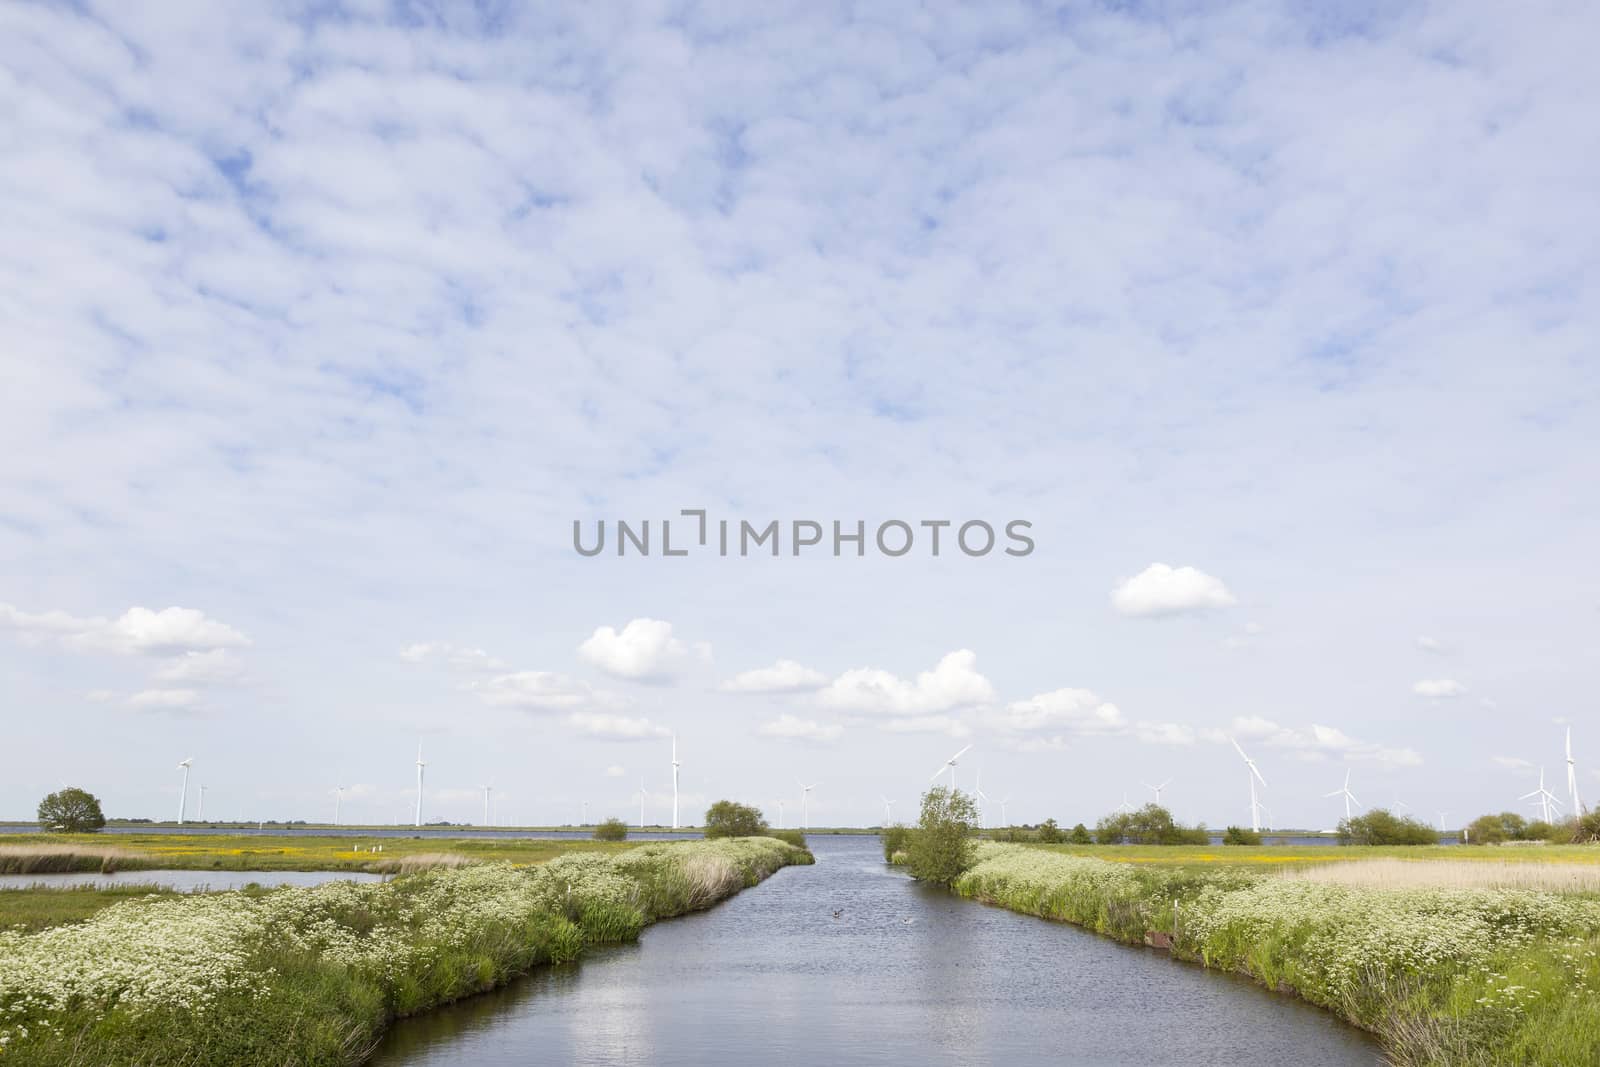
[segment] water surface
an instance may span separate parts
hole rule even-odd
[[[1371,1066],[1380,1060],[1371,1038],[1307,1004],[1269,993],[1242,979],[1179,963],[1151,950],[1120,945],[1078,929],[985,906],[920,886],[883,864],[875,837],[814,837],[817,866],[788,868],[708,912],[655,925],[636,944],[594,951],[575,967],[546,968],[499,991],[397,1024],[372,1062],[383,1067],[441,1067],[458,1064],[709,1065],[802,1062],[833,1067],[898,1064]]]

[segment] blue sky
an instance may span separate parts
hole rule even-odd
[[[814,821],[866,822],[889,793],[907,810],[937,763],[961,745],[1014,819],[1090,820],[1166,777],[1177,813],[1217,825],[1249,818],[1235,734],[1266,773],[1275,823],[1325,826],[1346,767],[1360,799],[1464,816],[1515,805],[1543,766],[1563,779],[1562,731],[1573,725],[1582,783],[1600,796],[1596,577],[1600,424],[1596,285],[1600,130],[1588,119],[1596,13],[1557,5],[1383,5],[1333,20],[1318,5],[556,6],[535,17],[517,5],[17,5],[0,15],[0,708],[0,816],[22,816],[63,780],[91,787],[116,815],[168,815],[188,755],[216,816],[325,818],[342,784],[347,818],[389,822],[408,810],[417,739],[429,758],[428,817],[471,819],[492,779],[506,821],[637,811],[638,787],[665,796],[668,732],[679,734],[687,808],[727,795],[794,812],[797,776],[816,781]],[[1028,519],[1038,547],[1027,557],[585,559],[571,550],[571,522],[675,518],[686,507],[737,520]]]

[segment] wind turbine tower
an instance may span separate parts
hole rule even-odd
[[[1566,752],[1567,780],[1571,804],[1575,816],[1580,817],[1585,813],[1585,809],[1581,801],[1578,789],[1577,778],[1571,743],[1571,727],[1568,725],[1566,733]]]
[[[1343,786],[1339,789],[1324,794],[1325,797],[1331,797],[1342,796],[1344,800],[1345,817],[1348,821],[1352,816],[1352,802],[1359,808],[1361,803],[1355,798],[1349,789],[1350,773],[1348,768]]]
[[[482,788],[484,796],[483,803],[483,826],[491,826],[491,797],[494,786],[486,784]]]
[[[1261,829],[1261,805],[1257,795],[1256,786],[1258,780],[1264,789],[1267,784],[1257,768],[1255,763],[1238,744],[1236,740],[1230,737],[1230,741],[1246,765],[1249,772],[1250,800],[1252,819],[1252,830],[1259,833]]]
[[[1157,806],[1161,806],[1161,794],[1171,782],[1171,778],[1157,785],[1151,785],[1147,783],[1141,783],[1147,788],[1152,790],[1154,794],[1154,801]]]
[[[197,822],[204,822],[204,803],[207,786],[202,783],[198,788],[199,799],[197,815]]]
[[[1544,776],[1544,767],[1540,768],[1539,787],[1535,790],[1518,798],[1525,799],[1536,798],[1535,803],[1541,808],[1541,819],[1548,824],[1553,820],[1553,812],[1559,813],[1560,805],[1555,796],[1545,787]]]
[[[414,816],[414,826],[421,827],[421,822],[424,781],[424,770],[426,765],[422,758],[422,748],[419,740],[417,756],[415,765],[416,769],[416,792]]]
[[[809,822],[808,805],[809,793],[815,788],[816,784],[807,785],[797,779],[797,783],[802,789],[802,829],[809,830]]]
[[[676,751],[676,738],[674,733],[672,740],[672,781],[673,791],[672,828],[676,831],[680,826],[679,803],[679,785],[680,765]]]
[[[886,827],[891,826],[893,821],[892,812],[892,806],[894,801],[883,795],[882,799],[884,806],[884,821],[883,825]]]
[[[180,795],[180,803],[177,824],[182,825],[185,819],[187,790],[193,757],[184,759],[176,766],[183,771],[183,780]]]
[[[930,779],[930,781],[936,781],[940,776],[948,771],[950,778],[950,788],[952,792],[956,792],[956,780],[955,776],[957,764],[960,758],[973,747],[969,744],[944,762]]]

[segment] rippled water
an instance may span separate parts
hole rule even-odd
[[[708,912],[652,926],[637,944],[592,952],[578,966],[543,969],[507,988],[396,1025],[372,1062],[382,1067],[527,1064],[648,1065],[815,1063],[823,1065],[898,1064],[1365,1065],[1379,1062],[1370,1037],[1305,1004],[1266,992],[1245,980],[1178,963],[1155,951],[1119,945],[1075,928],[976,904],[919,886],[882,864],[876,838],[812,838],[818,865],[787,869]]]
[[[100,888],[122,885],[153,885],[184,891],[212,890],[219,891],[239,888],[251,884],[266,886],[311,886],[337,880],[360,881],[381,881],[384,875],[361,872],[337,871],[228,871],[206,870],[132,870],[112,873],[84,872],[0,875],[0,890],[39,887],[59,888],[89,886]]]

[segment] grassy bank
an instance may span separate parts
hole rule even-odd
[[[635,846],[629,842],[611,843],[577,840],[490,839],[426,837],[409,838],[389,837],[144,834],[140,835],[62,835],[30,834],[0,836],[0,874],[165,869],[204,870],[350,870],[400,874],[424,867],[467,863],[500,862],[524,865],[543,863],[560,855],[588,852],[614,854]]]
[[[151,885],[123,885],[106,888],[89,886],[71,887],[32,887],[0,891],[0,931],[29,932],[52,926],[82,921],[113,905],[132,899],[146,898],[153,894],[174,895],[174,891]]]
[[[1224,862],[1178,858],[1121,863],[1034,846],[985,843],[978,847],[977,861],[954,885],[959,894],[1025,913],[1073,923],[1129,943],[1169,943],[1176,956],[1251,976],[1269,987],[1303,997],[1379,1034],[1393,1063],[1404,1065],[1523,1065],[1589,1067],[1600,1062],[1600,895],[1554,880],[1548,888],[1518,888],[1499,883],[1505,868],[1535,862],[1518,855],[1513,866],[1483,857],[1477,864],[1452,847],[1450,861],[1380,859],[1385,868],[1366,873],[1348,851],[1299,869],[1241,859]]]
[[[653,921],[709,906],[787,865],[812,861],[809,853],[771,838],[643,845],[617,854],[572,854],[529,869],[502,862],[430,870],[381,883],[333,882],[319,887],[142,898],[117,903],[85,921],[35,932],[0,932],[0,1059],[5,1064],[352,1064],[364,1058],[390,1020],[494,987],[538,964],[574,961],[587,943],[628,940]]]

